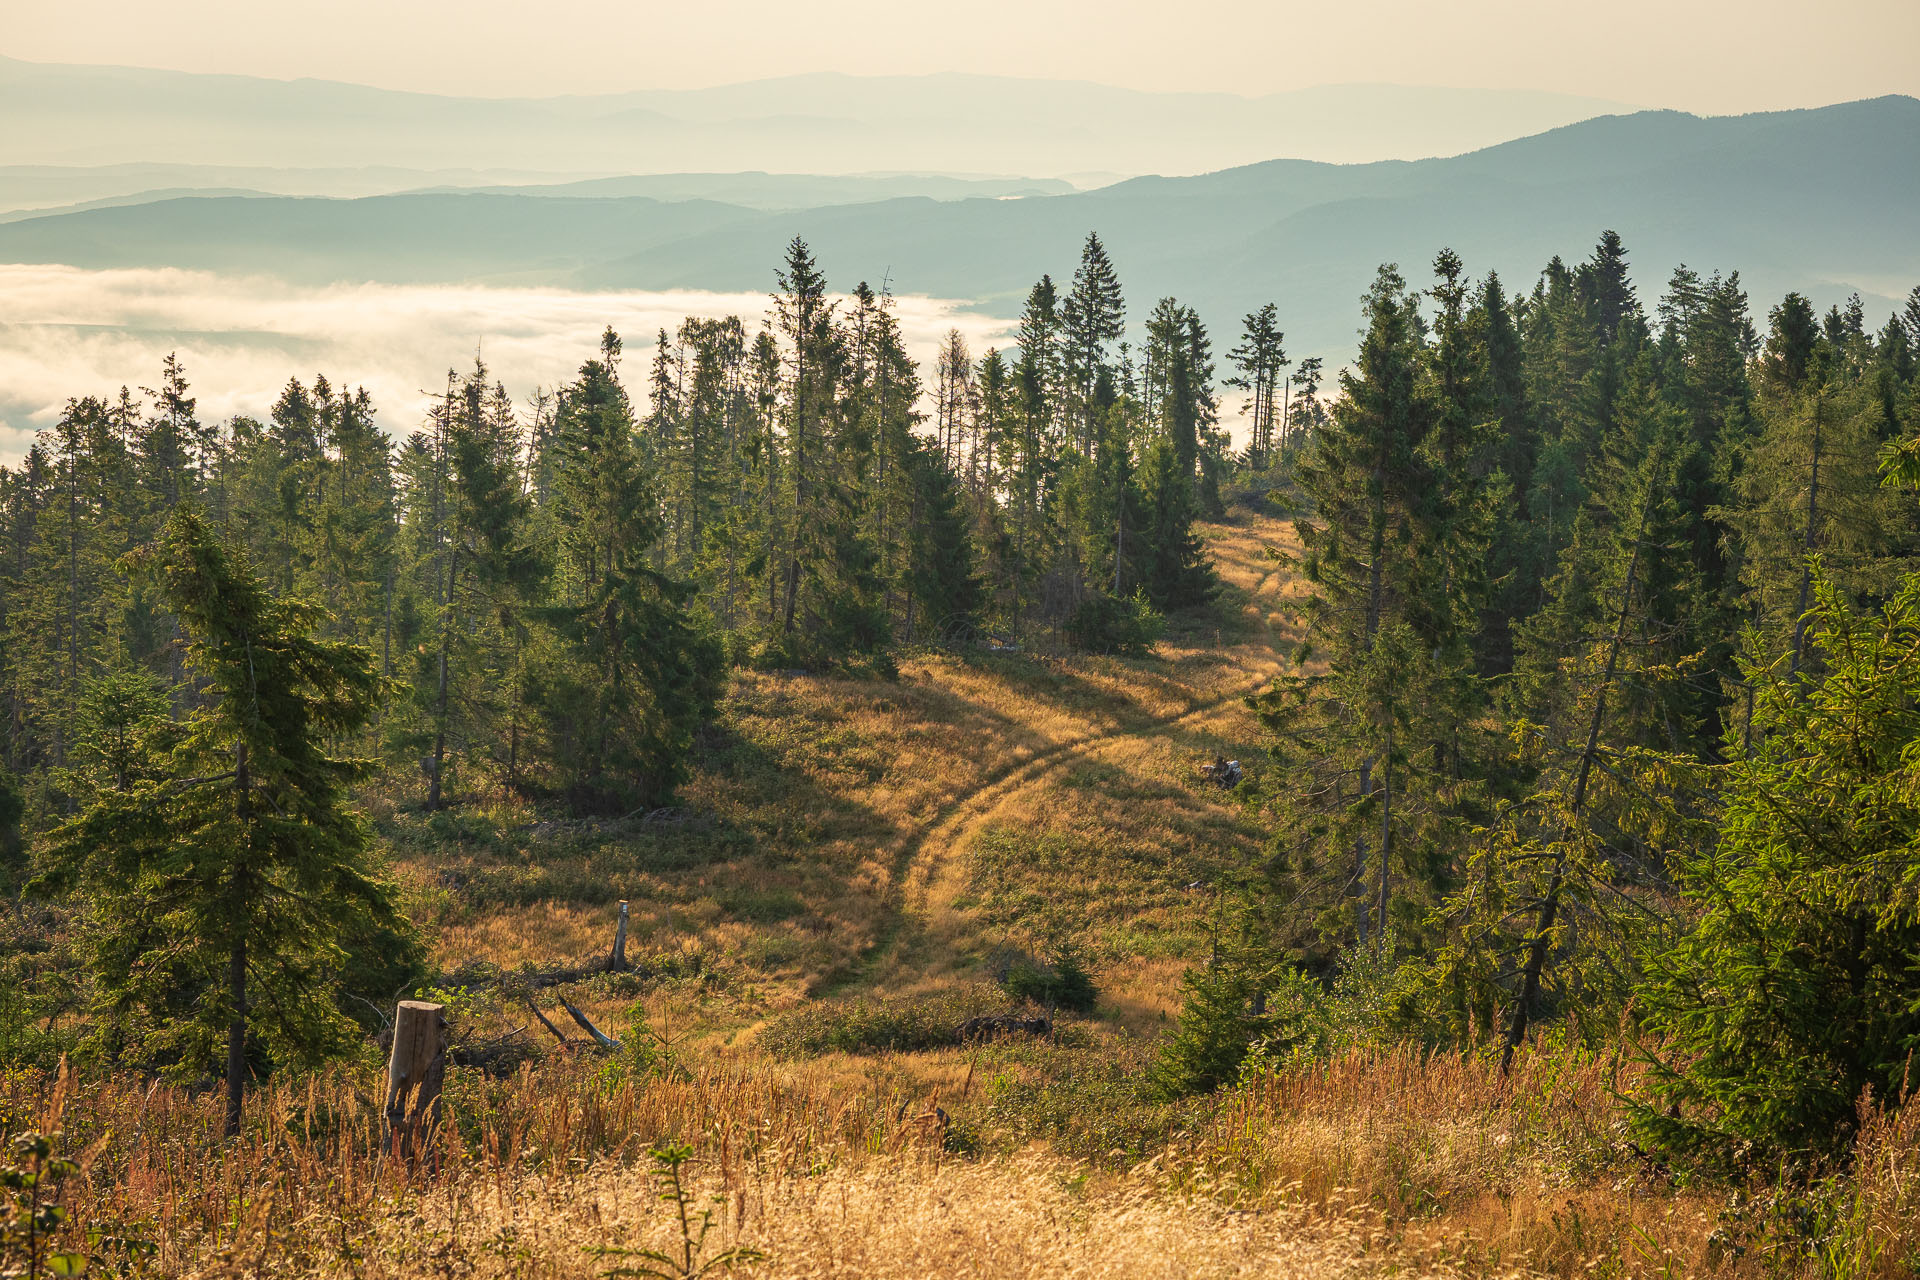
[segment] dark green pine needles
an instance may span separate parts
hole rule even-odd
[[[245,1081],[261,1061],[314,1062],[338,1050],[353,1030],[340,1005],[344,978],[380,966],[403,971],[412,955],[411,933],[371,855],[364,825],[347,803],[347,785],[367,771],[367,763],[333,755],[328,744],[349,738],[369,721],[381,689],[372,656],[357,645],[314,638],[322,610],[308,602],[273,598],[239,553],[185,504],[167,520],[157,542],[127,555],[124,565],[157,591],[184,631],[191,712],[163,761],[95,788],[80,813],[59,827],[50,839],[48,886],[80,891],[90,903],[87,945],[112,1038],[188,1075],[223,1067],[227,1092],[226,1130],[238,1132]]]

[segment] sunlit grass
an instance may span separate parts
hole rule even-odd
[[[480,797],[431,822],[395,795],[374,808],[441,965],[485,962],[507,968],[578,964],[606,954],[618,899],[630,901],[634,946],[694,946],[742,975],[776,1007],[814,990],[884,977],[893,984],[967,971],[996,947],[1055,927],[1039,914],[970,911],[967,851],[989,826],[1078,834],[1128,848],[1167,847],[1166,867],[1185,866],[1199,847],[1214,862],[1251,857],[1254,837],[1231,802],[1193,786],[1194,765],[1216,753],[1248,755],[1256,735],[1239,699],[1272,673],[1287,622],[1276,611],[1288,573],[1266,550],[1291,544],[1291,528],[1273,519],[1247,517],[1206,530],[1224,582],[1222,603],[1142,660],[1052,654],[907,656],[896,681],[830,674],[735,673],[718,724],[697,744],[694,771],[673,811],[594,823],[545,818],[524,802]],[[1163,955],[1162,934],[1192,930],[1173,903],[1140,920],[1132,890],[1111,902],[1106,921],[1082,915],[1077,933],[1114,940],[1113,965],[1131,963],[1130,938]]]
[[[460,1066],[450,1070],[437,1163],[405,1169],[379,1155],[381,1072],[372,1059],[310,1078],[284,1077],[255,1092],[241,1138],[223,1142],[217,1095],[122,1076],[17,1074],[0,1079],[0,1116],[54,1130],[83,1167],[64,1192],[79,1231],[149,1243],[149,1275],[553,1277],[586,1274],[590,1248],[676,1241],[673,1219],[647,1180],[647,1148],[666,1138],[692,1143],[696,1204],[721,1196],[719,1243],[764,1250],[756,1275],[1326,1275],[1902,1277],[1920,1254],[1920,1113],[1866,1115],[1851,1176],[1784,1193],[1761,1182],[1745,1191],[1749,1214],[1727,1217],[1728,1194],[1679,1187],[1627,1143],[1619,1092],[1632,1089],[1636,1069],[1610,1054],[1555,1047],[1523,1053],[1505,1080],[1490,1058],[1355,1048],[1326,1061],[1286,1065],[1216,1098],[1158,1103],[1140,1088],[1140,1044],[1076,1025],[1056,1043],[1026,1042],[879,1056],[835,1053],[793,1064],[705,1044],[689,1069],[649,1075],[603,1055],[556,1056],[496,1079]],[[1818,1227],[1816,1239],[1755,1231],[1770,1210]]]

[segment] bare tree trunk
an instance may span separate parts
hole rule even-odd
[[[782,628],[785,633],[791,633],[795,617],[799,576],[798,549],[802,522],[807,518],[806,503],[807,496],[805,443],[806,383],[805,346],[808,336],[802,327],[796,341],[796,373],[794,395],[794,424],[791,445],[794,451],[795,500],[790,533]]]
[[[1796,676],[1802,666],[1807,613],[1810,604],[1811,558],[1817,545],[1819,480],[1822,445],[1822,412],[1824,396],[1816,391],[1814,404],[1811,467],[1803,545],[1803,563],[1796,610],[1789,673]]]
[[[69,603],[67,625],[67,657],[66,690],[70,708],[78,702],[78,640],[79,578],[77,564],[78,526],[79,450],[75,446],[69,457],[68,548]],[[64,764],[66,756],[67,717],[55,717],[55,764]]]
[[[230,951],[228,980],[231,1011],[228,1032],[224,1133],[227,1138],[237,1137],[241,1130],[245,1083],[247,1032],[246,985],[247,965],[247,943],[244,932],[233,941]],[[235,790],[237,815],[244,827],[251,819],[250,780],[247,744],[243,741],[236,745]]]
[[[1363,831],[1354,841],[1354,868],[1351,882],[1352,886],[1357,943],[1364,947],[1369,935],[1370,909],[1365,887],[1365,879],[1369,857],[1368,840]],[[1359,796],[1364,797],[1372,793],[1372,757],[1361,763],[1359,778]]]
[[[429,812],[437,811],[441,806],[443,795],[443,775],[450,686],[450,648],[453,629],[458,565],[458,544],[451,548],[446,597],[441,624],[442,633],[438,665],[435,713],[435,735],[428,797],[426,807]]]
[[[384,590],[381,672],[383,680],[391,678],[392,620],[392,607],[395,566],[389,563]],[[384,721],[384,714],[390,693],[384,687],[374,715],[374,727],[376,744]]]
[[[608,961],[608,969],[612,971],[623,971],[627,968],[626,949],[629,921],[629,901],[621,900],[618,904],[618,915],[615,939]]]
[[[524,637],[516,632],[514,654],[512,701],[511,705],[508,750],[507,784],[509,792],[518,793],[518,768],[524,681]]]
[[[234,945],[229,956],[229,997],[233,1007],[228,1030],[228,1045],[226,1069],[224,1135],[229,1138],[237,1137],[241,1130],[243,1110],[247,1032],[247,1022],[245,1010],[246,984],[246,945],[243,939]]]
[[[1560,850],[1556,853],[1547,889],[1542,899],[1522,976],[1522,985],[1502,1053],[1501,1074],[1508,1074],[1516,1048],[1523,1043],[1539,993],[1543,970],[1564,887],[1567,857],[1565,847],[1572,825],[1583,810],[1610,687],[1614,679],[1629,620],[1638,566],[1653,501],[1651,487],[1643,499],[1642,510],[1601,683],[1597,692],[1567,818],[1560,831]]]
[[[1386,518],[1381,497],[1376,496],[1370,523],[1370,556],[1368,598],[1364,627],[1364,650],[1371,655],[1382,616],[1384,590],[1382,564],[1384,553]],[[1366,839],[1362,834],[1355,841],[1355,883],[1364,886],[1364,874],[1368,853]],[[1356,895],[1356,912],[1359,940],[1364,943],[1368,934],[1366,893],[1362,886]],[[1371,795],[1373,757],[1369,756],[1360,767],[1360,796]],[[1384,463],[1377,460],[1374,469],[1374,493],[1384,494]],[[1381,880],[1383,887],[1386,879],[1386,862],[1391,851],[1383,845],[1381,852]],[[1378,933],[1384,937],[1385,923],[1384,914],[1378,923]]]
[[[1390,887],[1390,863],[1392,843],[1391,806],[1391,759],[1393,747],[1393,734],[1389,725],[1387,741],[1381,760],[1381,816],[1379,869],[1376,916],[1377,923],[1376,942],[1382,949],[1386,945],[1388,933],[1388,910]]]

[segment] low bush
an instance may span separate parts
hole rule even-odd
[[[969,1018],[1006,1011],[1007,999],[996,990],[983,986],[971,986],[908,999],[887,1001],[864,999],[811,1002],[773,1020],[760,1036],[759,1043],[777,1056],[795,1058],[834,1052],[861,1053],[917,1051],[959,1044],[958,1026]]]
[[[1079,948],[1067,943],[1053,949],[1042,958],[1016,952],[1004,960],[996,976],[1003,990],[1016,1001],[1027,1001],[1051,1009],[1061,1009],[1079,1013],[1091,1013],[1097,1002],[1098,990]]]
[[[1086,652],[1139,656],[1147,654],[1164,631],[1164,618],[1139,591],[1132,596],[1123,598],[1100,593],[1091,594],[1075,611],[1063,628],[1068,641]]]
[[[1041,1140],[1061,1155],[1111,1169],[1125,1169],[1164,1150],[1175,1135],[1204,1117],[1209,1099],[1165,1099],[1154,1090],[1148,1074],[1152,1063],[1138,1047],[1107,1042],[1040,1053],[997,1054],[1013,1069],[997,1071],[987,1079],[983,1119],[1016,1147]]]

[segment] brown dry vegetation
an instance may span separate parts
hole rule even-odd
[[[1155,1172],[1104,1176],[1033,1151],[987,1162],[948,1155],[921,1101],[880,1080],[853,1087],[749,1070],[715,1069],[686,1080],[633,1080],[571,1061],[494,1085],[471,1081],[454,1090],[440,1169],[410,1173],[377,1158],[378,1114],[360,1080],[345,1074],[264,1092],[245,1137],[221,1148],[212,1113],[177,1090],[121,1090],[73,1098],[69,1084],[33,1099],[16,1082],[0,1097],[53,1123],[64,1105],[68,1137],[86,1152],[67,1198],[83,1220],[157,1247],[145,1265],[164,1274],[381,1276],[418,1274],[540,1277],[593,1273],[593,1247],[671,1246],[680,1239],[671,1205],[663,1205],[646,1179],[646,1145],[663,1133],[697,1137],[704,1151],[691,1180],[700,1205],[718,1204],[710,1253],[743,1242],[768,1255],[751,1273],[768,1277],[929,1275],[952,1267],[987,1276],[1249,1275],[1344,1276],[1380,1274],[1392,1261],[1368,1215],[1286,1208],[1252,1212],[1173,1192]]]
[[[1226,796],[1195,785],[1194,766],[1219,752],[1257,765],[1257,731],[1240,698],[1276,670],[1299,586],[1267,552],[1292,536],[1281,522],[1248,517],[1209,532],[1228,589],[1214,616],[1186,620],[1151,660],[916,655],[892,682],[834,676],[740,675],[678,810],[603,824],[562,824],[484,797],[432,822],[376,797],[375,814],[443,966],[481,961],[507,969],[603,956],[617,898],[634,903],[636,972],[575,983],[565,992],[629,1045],[620,1056],[551,1051],[538,1027],[514,1040],[533,1056],[501,1078],[453,1067],[439,1168],[404,1170],[378,1159],[378,1052],[321,1078],[275,1081],[253,1096],[244,1137],[223,1145],[213,1096],[119,1075],[0,1077],[0,1129],[60,1125],[85,1170],[66,1187],[80,1226],[153,1243],[156,1275],[593,1276],[614,1265],[590,1249],[677,1242],[675,1220],[649,1180],[648,1147],[667,1138],[693,1143],[696,1210],[719,1198],[709,1252],[741,1243],[765,1253],[746,1276],[1162,1276],[1556,1275],[1904,1276],[1920,1264],[1920,1110],[1865,1117],[1856,1177],[1742,1198],[1681,1186],[1628,1143],[1622,1101],[1637,1077],[1632,1061],[1549,1044],[1522,1055],[1510,1080],[1478,1058],[1356,1047],[1325,1061],[1287,1064],[1219,1098],[1157,1103],[1139,1087],[1155,1033],[1176,1008],[1178,979],[1205,941],[1212,878],[1257,856],[1262,835]],[[795,1050],[821,1028],[949,1026],[957,1014],[1008,1007],[986,975],[995,954],[1068,941],[1096,966],[1101,1007],[1042,1041],[896,1052]],[[449,993],[466,1044],[527,1024],[525,1003],[495,987]]]
[[[1358,1050],[1326,1062],[1279,1069],[1248,1087],[1176,1109],[1160,1151],[1120,1168],[984,1129],[996,1106],[980,1076],[1023,1069],[1015,1053],[956,1084],[929,1088],[927,1062],[789,1068],[737,1061],[665,1078],[590,1059],[558,1059],[503,1080],[453,1073],[439,1167],[407,1170],[380,1158],[376,1066],[263,1089],[241,1140],[220,1143],[217,1105],[176,1088],[11,1078],[0,1084],[0,1109],[64,1131],[84,1170],[64,1188],[78,1223],[106,1235],[95,1255],[111,1259],[115,1239],[147,1242],[143,1268],[158,1275],[559,1277],[599,1272],[592,1249],[674,1245],[679,1228],[648,1178],[647,1148],[669,1136],[696,1144],[689,1180],[696,1210],[712,1206],[718,1223],[706,1252],[746,1244],[767,1256],[738,1274],[778,1277],[933,1275],[954,1269],[985,1276],[1859,1276],[1908,1276],[1920,1242],[1920,1120],[1869,1116],[1857,1179],[1820,1185],[1791,1205],[1756,1203],[1742,1219],[1721,1196],[1679,1189],[1626,1156],[1616,1134],[1620,1063],[1575,1051],[1532,1053],[1506,1083],[1485,1062]],[[1825,1259],[1740,1230],[1768,1210],[1821,1216]]]
[[[1233,802],[1196,784],[1196,765],[1220,753],[1251,760],[1258,753],[1256,725],[1240,701],[1275,672],[1293,628],[1285,604],[1298,587],[1269,551],[1291,548],[1292,528],[1278,520],[1247,516],[1206,530],[1224,585],[1218,607],[1172,631],[1150,660],[1038,654],[1003,656],[912,655],[894,681],[839,675],[736,674],[719,723],[703,739],[679,809],[608,823],[542,822],[522,804],[479,799],[457,815],[430,820],[388,801],[375,810],[441,963],[514,966],[586,960],[606,948],[615,900],[631,900],[635,945],[645,951],[699,954],[707,967],[725,969],[739,998],[731,1030],[806,996],[874,986],[923,990],[975,969],[999,947],[1069,939],[1087,944],[1116,990],[1137,990],[1142,1005],[1164,1013],[1205,916],[1183,887],[1253,855],[1260,836]],[[614,1016],[618,1001],[586,990],[589,1007]],[[1106,868],[1097,878],[1076,871],[1073,863]]]

